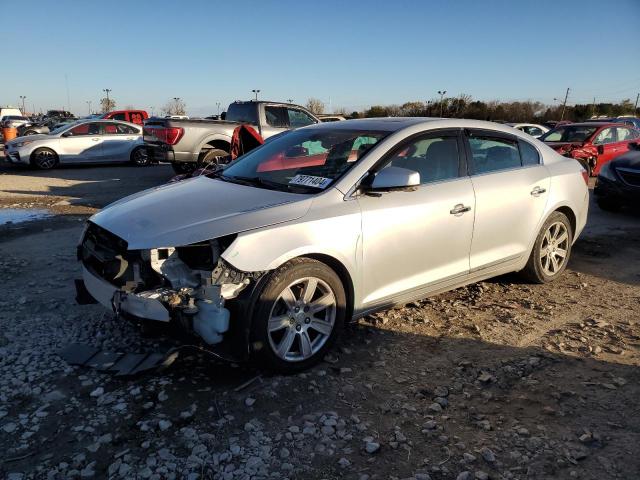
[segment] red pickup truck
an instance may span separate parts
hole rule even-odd
[[[111,119],[125,121],[133,123],[140,125],[143,125],[144,121],[149,118],[148,113],[143,110],[121,110],[117,111],[112,111],[104,114],[99,118],[106,119]]]

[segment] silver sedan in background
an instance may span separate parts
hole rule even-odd
[[[111,120],[83,120],[61,126],[48,134],[30,135],[17,138],[8,142],[5,146],[5,154],[8,161],[12,163],[29,165],[41,169],[51,169],[61,164],[84,163],[131,162],[137,165],[147,165],[147,159],[146,151],[142,138],[142,127],[133,123]]]
[[[454,119],[388,118],[323,123],[292,131],[257,148],[217,172],[145,191],[114,203],[90,219],[78,250],[83,278],[77,285],[80,299],[83,293],[122,315],[140,322],[174,324],[197,337],[207,349],[222,348],[239,358],[252,356],[262,365],[284,372],[296,372],[320,361],[337,338],[345,321],[508,272],[520,271],[531,282],[555,281],[566,268],[573,244],[587,222],[588,192],[584,169],[573,159],[565,158],[527,134],[495,123]]]

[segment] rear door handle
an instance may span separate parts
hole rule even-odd
[[[530,193],[532,196],[537,197],[546,192],[546,189],[536,186]]]
[[[450,214],[455,215],[460,215],[471,210],[471,206],[466,206],[462,204],[456,204],[453,209],[450,210]]]

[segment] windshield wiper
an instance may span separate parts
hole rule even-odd
[[[275,182],[266,180],[258,176],[253,177],[241,176],[227,176],[221,175],[222,178],[228,181],[234,182],[250,186],[255,186],[264,187],[269,189],[282,190],[288,186]]]

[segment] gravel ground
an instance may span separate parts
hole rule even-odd
[[[273,376],[246,366],[222,365],[199,353],[182,356],[170,368],[126,381],[88,369],[68,366],[55,352],[72,342],[86,343],[113,351],[147,351],[159,348],[161,339],[143,337],[131,325],[114,319],[99,306],[76,306],[71,282],[78,275],[74,249],[85,215],[115,198],[161,182],[171,175],[165,167],[144,169],[116,168],[69,169],[37,175],[0,166],[0,207],[24,208],[51,207],[57,215],[46,220],[0,226],[0,277],[4,287],[0,305],[0,479],[38,478],[245,479],[253,478],[348,479],[579,479],[640,478],[640,280],[639,263],[640,216],[632,213],[606,214],[592,206],[588,229],[576,245],[568,271],[560,281],[549,285],[528,285],[509,275],[368,317],[346,329],[341,346],[318,367],[297,376]],[[80,181],[63,190],[53,188],[70,176]],[[88,187],[95,180],[109,189]],[[15,193],[29,183],[29,193]]]

